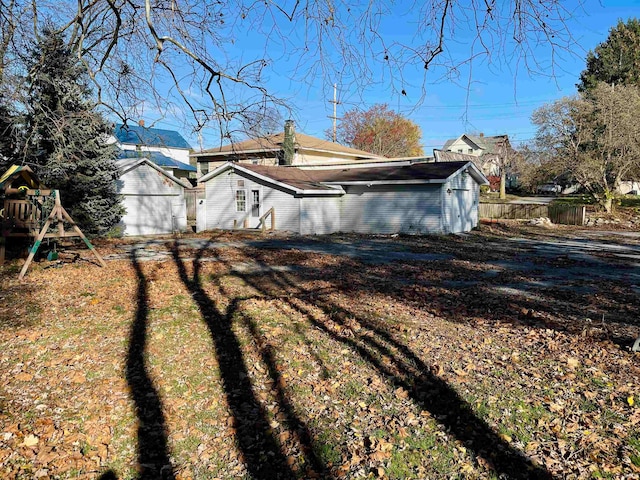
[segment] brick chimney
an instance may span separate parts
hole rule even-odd
[[[480,137],[484,137],[484,133],[482,132],[480,132],[479,135]]]
[[[141,118],[138,122],[138,124],[140,127],[144,127],[145,125],[145,121],[142,119]]]
[[[280,164],[283,165],[292,165],[295,153],[295,129],[293,120],[286,120],[284,126],[284,137],[282,147],[283,152]]]

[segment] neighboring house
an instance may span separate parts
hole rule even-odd
[[[509,142],[508,135],[486,136],[481,133],[477,135],[464,134],[457,138],[447,140],[441,151],[467,155],[475,157],[474,163],[486,176],[496,176],[500,175],[500,157],[506,151],[510,151],[511,147]]]
[[[145,127],[143,121],[138,125],[125,125],[119,124],[115,126],[114,136],[113,140],[121,150],[119,158],[143,157],[148,158],[157,165],[168,171],[174,176],[180,178],[196,178],[196,166],[190,164],[190,146],[184,138],[177,131]]]
[[[285,124],[285,130],[277,134],[244,141],[191,154],[191,158],[197,160],[198,178],[207,174],[229,161],[245,164],[262,165],[307,165],[342,164],[370,160],[379,160],[383,158],[371,153],[355,149],[325,140],[304,134],[295,132],[293,121],[289,120]],[[291,138],[291,142],[294,147],[292,158],[285,159],[283,144],[287,136]]]
[[[185,195],[185,190],[190,189],[190,184],[187,180],[177,178],[147,158],[134,157],[117,161],[120,176],[116,183],[118,194],[123,195],[123,202],[126,212],[121,221],[124,235],[136,235],[166,234],[187,230],[187,221]]]
[[[629,180],[620,182],[618,189],[619,193],[621,194],[640,195],[640,182],[636,181]]]
[[[472,162],[418,163],[403,165],[361,167],[357,165],[341,168],[311,168],[241,164],[228,161],[200,179],[206,189],[206,198],[198,220],[199,230],[228,229],[245,223],[252,228],[258,227],[260,217],[273,208],[276,218],[275,229],[308,234],[327,234],[336,232],[379,233],[440,233],[469,231],[478,225],[479,186],[488,181]]]

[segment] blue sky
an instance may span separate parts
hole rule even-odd
[[[470,73],[467,65],[460,66],[458,79],[442,78],[442,70],[430,71],[424,84],[421,71],[405,68],[402,85],[407,91],[406,97],[393,92],[388,83],[389,74],[373,69],[374,79],[383,81],[370,84],[365,88],[349,85],[338,85],[338,117],[348,109],[356,107],[364,109],[376,103],[386,103],[418,124],[423,132],[422,141],[426,155],[434,148],[440,148],[448,138],[456,137],[465,132],[483,133],[487,135],[508,134],[514,146],[530,139],[535,135],[535,128],[530,122],[531,113],[543,104],[576,92],[575,86],[584,67],[587,52],[606,39],[610,28],[618,21],[640,16],[640,0],[631,1],[609,0],[582,2],[582,8],[576,0],[561,1],[574,14],[567,24],[576,42],[571,52],[561,51],[556,60],[555,76],[551,77],[548,68],[550,61],[548,50],[539,49],[534,52],[536,59],[541,65],[542,75],[530,75],[526,68],[511,61],[488,63],[486,58],[480,57],[473,62]],[[277,95],[287,98],[292,108],[297,131],[324,138],[324,132],[331,127],[332,93],[330,74],[301,82],[291,79],[291,75],[280,74],[278,69],[287,69],[287,63],[281,59],[266,78],[265,86]],[[469,49],[470,34],[460,27],[447,41],[445,54],[450,58],[467,58]],[[389,15],[381,20],[380,28],[389,35],[402,39],[406,18]],[[249,34],[245,40],[237,39],[237,55],[249,57],[261,48]],[[199,140],[181,124],[165,118],[157,123],[157,127],[178,129],[196,148]],[[203,143],[205,148],[220,144],[217,132],[204,132]]]

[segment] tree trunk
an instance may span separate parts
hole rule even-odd
[[[506,199],[506,169],[502,167],[501,171],[500,182],[500,191],[499,198],[502,199]]]
[[[607,214],[608,213],[612,213],[612,205],[613,199],[609,196],[605,196],[600,202],[601,204],[604,208]]]

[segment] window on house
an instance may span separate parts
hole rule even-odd
[[[209,173],[209,163],[207,162],[201,162],[200,165],[200,169],[201,173],[203,176]]]
[[[458,149],[457,153],[458,152],[459,153],[463,153],[463,150],[462,149]]]
[[[468,150],[468,154],[473,154],[473,149],[471,148],[469,149]]]
[[[239,212],[245,212],[246,210],[246,190],[236,190],[236,211]]]

